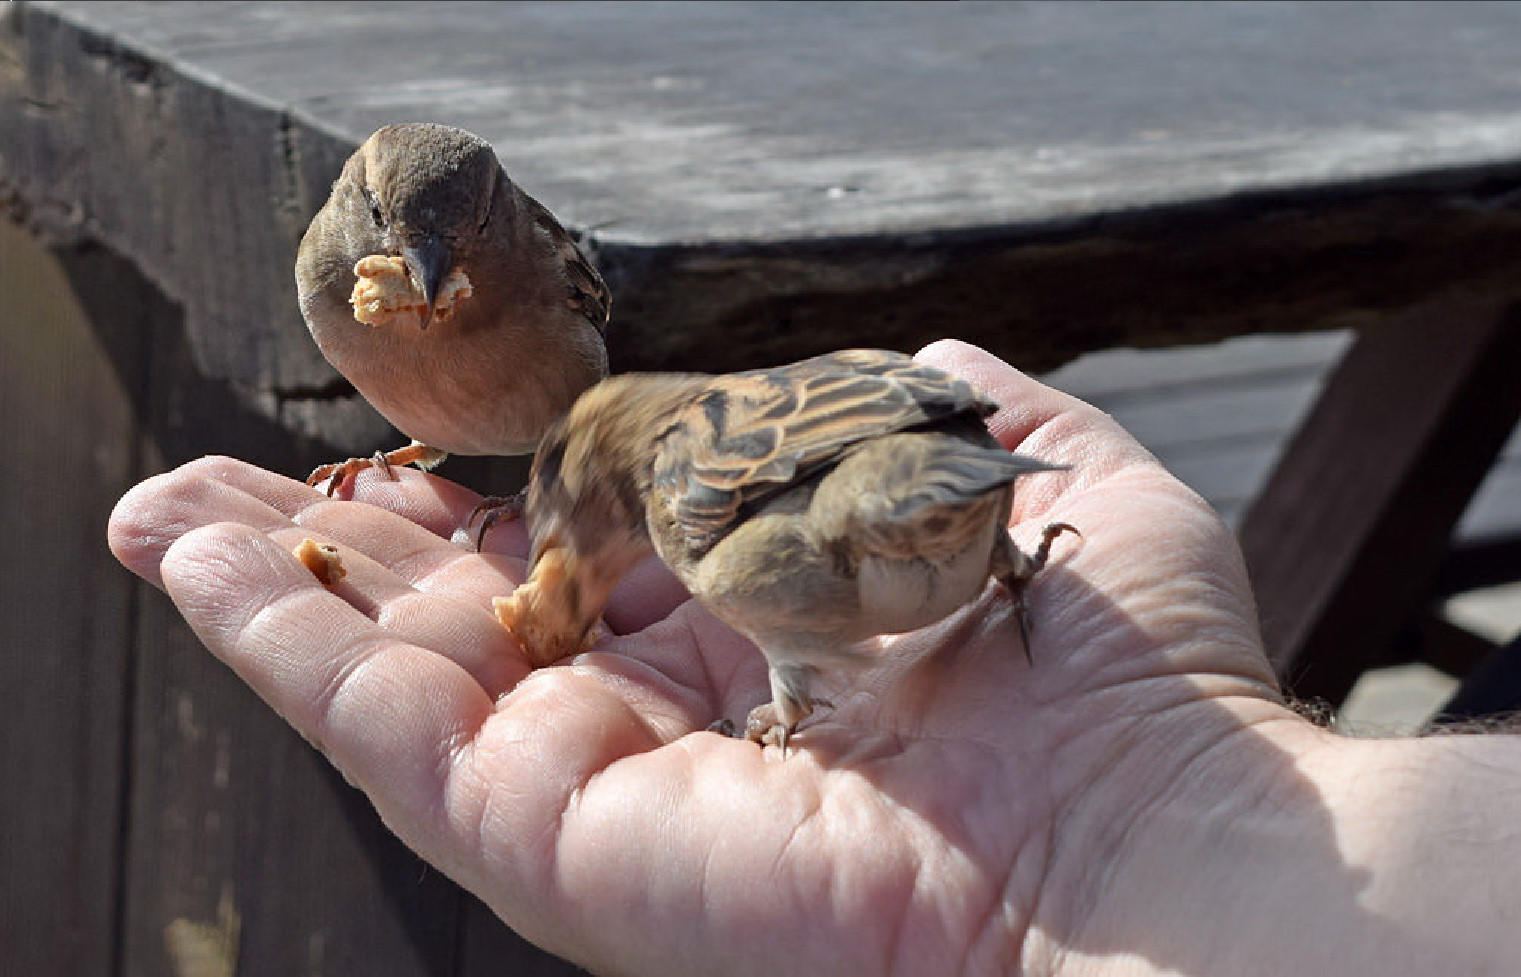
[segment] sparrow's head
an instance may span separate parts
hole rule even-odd
[[[363,144],[350,161],[349,218],[378,240],[380,251],[402,257],[430,312],[442,281],[456,265],[462,265],[496,221],[511,219],[505,202],[509,184],[491,145],[479,137],[462,129],[428,123],[408,123],[382,127]]]
[[[529,480],[525,514],[534,539],[534,560],[551,548],[569,548],[585,556],[613,551],[632,554],[630,564],[650,550],[644,516],[651,469],[662,417],[667,414],[673,397],[682,387],[663,383],[664,377],[631,374],[606,379],[581,395],[568,413],[549,426],[536,452]]]
[[[527,489],[525,517],[533,539],[530,579],[497,608],[532,660],[542,665],[584,647],[615,583],[652,550],[645,514],[651,466],[665,419],[693,382],[650,375],[623,375],[605,380],[584,393],[567,413],[549,426],[536,451]]]

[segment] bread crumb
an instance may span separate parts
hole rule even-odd
[[[324,586],[331,586],[346,575],[337,548],[330,544],[320,544],[310,538],[305,538],[293,551],[296,558],[302,562]]]
[[[376,254],[362,257],[354,267],[356,282],[350,298],[356,321],[373,326],[385,326],[410,323],[420,326],[422,313],[425,307],[421,290],[413,280],[402,257]],[[441,283],[434,302],[433,321],[445,322],[452,318],[457,303],[473,295],[473,288],[466,274],[461,269],[453,268]]]

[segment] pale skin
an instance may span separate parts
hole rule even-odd
[[[709,616],[654,562],[644,564],[615,590],[601,640],[578,659],[532,672],[492,615],[489,601],[523,579],[527,539],[519,523],[496,527],[482,556],[451,539],[479,496],[421,471],[359,474],[352,503],[230,459],[204,459],[135,487],[112,514],[111,546],[127,566],[167,592],[204,642],[360,787],[399,836],[537,944],[605,974],[895,974],[1188,975],[1513,973],[1521,952],[1513,868],[1521,863],[1521,739],[1504,735],[1354,742],[1311,726],[1283,706],[1261,647],[1248,583],[1233,538],[1213,513],[1105,416],[960,343],[939,342],[921,358],[969,378],[1006,406],[990,423],[1006,447],[1075,466],[1072,472],[1020,481],[1011,532],[1029,550],[1048,521],[1072,522],[1084,535],[1060,539],[1029,593],[1034,663],[1026,663],[1008,598],[992,583],[975,603],[925,631],[894,639],[893,665],[819,689],[829,699],[781,751],[704,731],[716,717],[739,718],[769,695],[762,657]],[[305,536],[337,544],[349,575],[329,591],[289,554]]]

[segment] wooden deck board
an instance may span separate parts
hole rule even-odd
[[[135,587],[103,549],[104,520],[111,503],[138,478],[136,428],[130,395],[131,365],[141,361],[130,310],[98,333],[85,308],[70,299],[65,272],[19,228],[0,221],[0,287],[10,318],[0,330],[0,475],[6,487],[0,525],[11,567],[0,579],[0,912],[0,972],[70,977],[112,973],[116,955],[116,909],[121,873],[124,782],[129,775],[122,738],[130,689],[131,644],[122,637],[133,629]],[[84,267],[103,285],[130,300],[130,282],[112,277],[109,266],[85,258]]]
[[[1208,346],[1152,350],[1111,350],[1090,354],[1041,378],[1106,410],[1154,453],[1168,469],[1206,498],[1232,527],[1238,525],[1245,505],[1259,492],[1290,437],[1309,410],[1326,377],[1352,339],[1348,333],[1293,336],[1249,336]],[[1457,526],[1453,540],[1459,547],[1489,540],[1521,537],[1521,429],[1516,428]]]

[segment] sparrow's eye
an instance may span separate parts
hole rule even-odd
[[[380,204],[378,196],[372,191],[366,190],[365,196],[369,206],[370,214],[377,227],[383,227],[385,223],[384,216]]]

